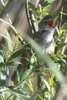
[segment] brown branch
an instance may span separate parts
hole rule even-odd
[[[12,25],[4,20],[0,18],[0,21],[6,24],[11,27],[11,28],[13,31],[15,36],[19,35],[18,34],[18,33],[13,25]],[[21,43],[23,43],[23,39],[20,35],[18,39]]]
[[[32,33],[33,33],[32,26],[29,13],[28,4],[28,0],[25,0],[25,7],[27,19],[28,23]]]
[[[59,28],[61,28],[63,18],[62,17],[63,15],[62,14],[64,7],[63,9],[64,4],[64,0],[62,0],[61,6],[60,9],[61,7],[61,12],[59,18]]]
[[[32,32],[33,34],[38,31],[38,23],[37,25],[36,20],[32,9],[28,7],[29,5],[28,6],[29,1],[27,0],[25,0],[25,4],[26,14],[29,26],[31,30],[31,34]]]

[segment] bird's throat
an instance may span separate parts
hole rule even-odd
[[[53,28],[54,26],[54,19],[52,19],[48,22],[48,26]]]

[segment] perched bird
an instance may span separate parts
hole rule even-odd
[[[35,40],[38,45],[42,48],[44,54],[45,51],[47,53],[52,52],[53,54],[55,47],[55,45],[53,36],[54,32],[54,19],[49,15],[48,15],[44,17],[39,24],[39,29],[35,36]],[[38,77],[37,78],[37,84],[38,88],[40,88],[44,89],[45,85],[41,80],[41,77],[46,78],[44,79],[49,80],[50,74],[47,72],[49,71],[41,70],[36,71],[40,73]],[[37,67],[39,68],[43,68],[47,67],[44,63],[44,61],[42,59],[39,54],[37,54],[36,50],[35,52],[38,59],[38,64],[41,65]],[[47,76],[45,76],[41,73],[43,72],[44,74],[45,72]]]
[[[54,52],[54,48],[55,46],[53,37],[54,31],[54,26],[53,28],[54,23],[54,19],[49,15],[48,15],[44,17],[39,24],[39,29],[35,36],[35,40],[43,50],[43,51],[48,52]]]

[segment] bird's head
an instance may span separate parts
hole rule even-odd
[[[39,25],[40,26],[45,25],[43,26],[47,26],[53,28],[54,26],[54,19],[50,16],[52,15],[48,15],[44,17],[41,21]]]

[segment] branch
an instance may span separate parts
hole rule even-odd
[[[4,20],[0,18],[0,21],[6,24],[11,27],[11,28],[13,31],[15,36],[19,35],[18,34],[18,33],[14,27],[13,25],[12,25],[8,22],[7,22]],[[20,35],[18,38],[18,40],[22,43],[23,43],[23,39]]]
[[[29,13],[28,4],[28,0],[25,0],[25,7],[27,19],[28,23],[32,33],[33,33],[32,26]]]
[[[36,19],[35,18],[34,13],[33,15],[33,10],[31,9],[29,10],[30,18],[31,22],[33,30],[34,30],[34,33],[38,32],[39,27],[38,29],[38,23]]]
[[[37,32],[38,30],[38,23],[36,23],[36,20],[34,16],[33,11],[32,9],[28,7],[28,2],[30,1],[26,0],[25,0],[25,4],[26,14],[29,26],[31,30],[31,31],[33,34]]]

